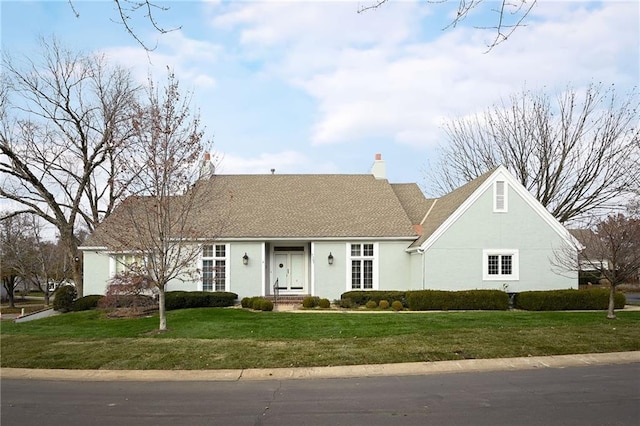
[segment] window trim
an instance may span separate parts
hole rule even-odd
[[[506,180],[496,180],[493,185],[493,212],[499,213],[503,213],[508,212],[508,188],[509,186]],[[503,194],[501,195],[498,192],[499,184],[502,184]],[[502,209],[498,205],[499,196],[502,196]]]
[[[483,280],[486,281],[519,281],[519,249],[485,249],[482,256]],[[488,264],[489,256],[499,256],[498,263],[500,270],[500,274],[489,274],[489,266]],[[502,256],[511,256],[511,264],[512,274],[503,274],[501,270],[502,266]]]
[[[346,291],[370,291],[379,289],[379,244],[376,242],[358,241],[356,242],[347,242],[345,251],[346,263],[347,266],[346,271]],[[352,281],[352,260],[372,260],[372,288],[364,288],[364,282],[362,282],[360,288],[353,288]],[[364,256],[364,245],[366,245],[370,243],[373,247],[373,256]],[[359,245],[361,250],[359,256],[351,256],[351,245]]]
[[[200,251],[200,257],[199,261],[201,274],[198,284],[198,290],[211,292],[222,291],[228,292],[230,288],[230,244],[226,243],[214,243],[210,244],[202,244]],[[214,273],[212,286],[212,290],[204,290],[204,262],[205,260],[213,262]],[[224,283],[224,290],[216,290],[215,269],[217,261],[224,261],[225,272]],[[204,256],[204,251],[206,246],[212,246],[212,256]],[[225,253],[224,256],[217,256],[217,246],[224,246]]]

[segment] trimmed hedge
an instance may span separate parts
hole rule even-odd
[[[340,299],[351,299],[351,302],[356,305],[366,305],[367,301],[373,300],[377,304],[382,300],[387,300],[390,304],[394,301],[400,301],[406,307],[406,291],[387,291],[373,290],[371,291],[349,291],[342,294]]]
[[[534,311],[578,310],[604,310],[608,309],[609,297],[609,289],[595,288],[597,289],[581,290],[570,289],[564,290],[540,291],[529,291],[518,293],[515,299],[515,308],[520,309]],[[626,298],[623,293],[617,292],[615,296],[615,309],[622,309],[626,303]]]
[[[166,310],[172,310],[205,307],[224,307],[233,306],[238,297],[237,294],[229,292],[216,292],[196,291],[192,292],[188,291],[171,291],[165,293],[165,306]]]
[[[407,291],[406,298],[408,308],[415,311],[434,310],[507,310],[509,306],[509,298],[508,294],[500,290],[478,290],[456,291],[422,290],[417,291]]]
[[[94,309],[98,307],[98,302],[105,296],[99,295],[88,295],[73,301],[72,307],[72,311],[84,311]]]

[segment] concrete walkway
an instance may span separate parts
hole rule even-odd
[[[420,375],[472,372],[482,372],[547,368],[560,368],[597,365],[640,363],[640,351],[629,352],[533,357],[427,362],[368,365],[299,368],[249,369],[235,370],[60,370],[5,368],[0,369],[0,379],[23,379],[81,381],[216,381],[273,380],[326,378],[347,378],[381,376],[397,376]]]

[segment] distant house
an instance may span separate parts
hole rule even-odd
[[[598,253],[594,246],[593,242],[597,240],[596,234],[590,229],[570,229],[569,231],[580,244],[582,249],[579,253],[578,259],[579,271],[579,280],[580,284],[599,284],[602,276],[601,271],[608,269],[609,265],[609,260],[602,253]]]
[[[217,175],[203,182],[206,192],[232,194],[223,201],[218,198],[210,203],[194,221],[201,234],[197,241],[201,248],[201,256],[194,267],[204,272],[198,279],[172,281],[167,290],[232,291],[241,297],[273,294],[276,286],[280,295],[311,295],[333,299],[350,290],[467,289],[502,289],[510,291],[577,288],[577,271],[559,274],[552,264],[555,251],[577,246],[573,237],[504,167],[498,167],[441,198],[427,199],[415,183],[394,184],[387,181],[385,163],[378,153],[370,174],[358,175],[335,174],[323,175]],[[109,247],[104,236],[110,225],[108,218],[83,245],[85,294],[104,294],[109,279],[135,254]],[[230,220],[221,230],[214,231],[213,221],[222,211]]]

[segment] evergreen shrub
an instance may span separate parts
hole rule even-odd
[[[390,302],[399,301],[405,305],[406,291],[388,291],[376,290],[364,291],[359,290],[355,291],[349,291],[342,294],[340,299],[350,298],[355,305],[365,305],[370,299],[378,303],[382,300],[386,300]]]
[[[386,300],[381,300],[378,304],[378,306],[382,309],[388,309],[390,305],[388,301]]]
[[[327,309],[330,308],[331,304],[330,300],[326,298],[319,299],[318,306],[323,309]]]
[[[54,293],[53,309],[60,312],[68,312],[72,310],[74,301],[77,296],[77,292],[75,287],[71,285],[63,285],[57,289]]]
[[[594,288],[586,290],[577,290],[573,289],[545,291],[530,291],[518,293],[515,299],[515,308],[532,311],[581,310],[604,310],[608,309],[609,297],[609,289]],[[615,296],[615,309],[622,309],[626,303],[626,298],[623,293],[617,292]]]
[[[352,299],[348,297],[344,297],[340,299],[337,304],[342,308],[347,309],[353,308],[354,305]]]
[[[243,298],[244,303],[243,307],[249,308],[254,310],[263,311],[272,311],[274,308],[274,303],[270,300],[260,296],[257,296],[249,298]]]
[[[313,308],[319,305],[319,297],[311,296],[306,296],[303,300],[301,305],[305,308]]]
[[[408,308],[415,311],[434,310],[507,310],[509,305],[509,298],[508,294],[500,290],[477,290],[455,291],[427,290],[421,290],[417,291],[408,291],[406,297]]]
[[[165,306],[166,310],[172,310],[205,307],[224,307],[233,306],[238,297],[237,294],[229,292],[215,292],[197,291],[193,292],[187,291],[171,291],[165,293]]]
[[[99,295],[88,295],[73,301],[72,306],[72,311],[84,311],[93,309],[97,308],[99,301],[105,296]]]

